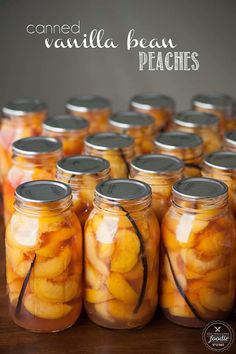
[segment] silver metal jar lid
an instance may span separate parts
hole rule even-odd
[[[154,118],[144,113],[128,111],[129,112],[118,112],[112,115],[109,119],[109,123],[113,126],[118,127],[123,129],[134,128],[138,128],[150,126],[154,125],[155,120],[154,119]]]
[[[232,113],[235,111],[235,99],[232,97],[222,93],[213,92],[209,93],[201,93],[193,97],[192,101],[192,105],[197,106],[204,109],[219,109],[227,112]]]
[[[236,145],[236,130],[232,130],[234,131],[226,132],[224,138],[225,142],[229,143],[233,145]]]
[[[204,161],[205,164],[211,167],[212,167],[223,170],[236,170],[236,152],[226,151],[218,151],[213,153],[212,153],[207,156]]]
[[[33,137],[23,138],[18,140],[13,143],[12,147],[12,151],[15,153],[33,156],[38,155],[51,153],[62,150],[62,143],[57,139],[44,136],[35,136],[37,137]]]
[[[133,138],[127,135],[113,132],[105,132],[103,133],[99,133],[92,135],[86,137],[85,141],[85,145],[92,148],[99,150],[117,150],[123,148],[129,147],[129,146],[133,145],[134,141]]]
[[[21,116],[27,114],[35,113],[39,112],[43,112],[47,110],[47,106],[46,103],[41,100],[33,98],[19,98],[8,102],[2,109],[3,114],[7,116]]]
[[[55,202],[63,199],[71,195],[72,192],[69,186],[61,182],[46,180],[39,180],[37,181],[33,181],[27,182],[22,184],[16,188],[16,198],[24,202],[45,203]]]
[[[174,172],[178,171],[182,169],[184,165],[183,161],[173,156],[162,154],[145,154],[147,155],[142,155],[136,158],[131,162],[131,166],[137,170],[142,172],[149,173],[165,173]]]
[[[92,95],[81,95],[81,96],[70,98],[66,103],[66,109],[78,112],[84,112],[96,110],[102,110],[107,108],[111,108],[111,102],[106,98],[100,96]]]
[[[173,110],[174,110],[175,106],[175,104],[174,100],[170,97],[166,95],[161,94],[149,93],[142,93],[144,94],[140,94],[133,96],[130,100],[130,105],[135,108],[140,109],[144,109],[163,108],[167,108]]]
[[[138,181],[130,179],[112,179],[98,184],[96,188],[96,194],[102,197],[107,199],[116,201],[129,200],[138,200],[151,194],[151,189],[149,185],[143,182]]]
[[[219,122],[219,118],[216,116],[210,113],[194,111],[184,111],[175,116],[173,120],[175,124],[185,127],[193,128],[198,127],[208,127],[213,125],[217,125]]]
[[[199,146],[203,144],[203,141],[201,137],[195,134],[182,132],[164,132],[166,133],[162,133],[155,138],[154,142],[156,146],[167,149],[172,149],[179,148],[184,149],[193,148]]]
[[[43,124],[43,128],[48,131],[51,131],[61,133],[71,131],[69,132],[74,132],[85,129],[89,127],[89,124],[87,120],[83,118],[79,117],[75,117],[70,115],[58,115],[56,116],[52,116],[45,120]]]
[[[173,191],[177,194],[185,198],[197,200],[202,199],[213,198],[218,197],[225,194],[229,190],[226,184],[222,182],[215,179],[202,177],[194,177],[192,178],[187,178],[180,180],[175,183],[173,187]]]
[[[74,156],[63,158],[57,163],[57,168],[62,171],[69,172],[70,172],[76,175],[93,174],[94,174],[109,170],[110,165],[108,161],[102,158],[93,156],[85,155],[77,155],[79,156]]]

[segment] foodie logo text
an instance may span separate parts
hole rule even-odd
[[[178,45],[172,38],[152,38],[150,39],[144,38],[137,34],[135,29],[131,28],[126,35],[125,46],[127,51],[131,53],[135,51],[137,54],[139,71],[198,71],[200,64],[198,59],[199,55],[197,51],[180,51],[177,49]],[[95,49],[116,49],[121,45],[114,39],[107,36],[104,29],[93,29],[87,33],[83,33],[80,20],[78,22],[70,25],[66,24],[58,25],[60,24],[28,24],[26,27],[26,32],[30,35],[38,35],[42,36],[44,40],[44,44],[47,49],[55,48],[56,49],[70,49],[74,48]]]
[[[225,322],[221,321],[212,321],[207,324],[203,330],[202,337],[203,341],[207,348],[213,351],[220,352],[228,350],[232,345],[234,341],[234,332],[231,326]]]

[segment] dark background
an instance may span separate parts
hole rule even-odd
[[[78,94],[94,93],[107,96],[112,99],[115,109],[126,109],[128,98],[135,93],[150,91],[165,93],[176,98],[178,110],[188,108],[190,98],[195,92],[212,90],[224,92],[236,96],[236,71],[235,67],[236,59],[236,0],[142,0],[5,0],[0,0],[0,78],[1,82],[0,107],[10,99],[19,96],[35,96],[46,100],[52,113],[58,113],[63,111],[64,102],[68,97]],[[128,52],[125,47],[127,33],[131,28],[135,28],[137,36],[150,38],[155,37],[170,37],[178,44],[177,51],[195,51],[199,52],[200,69],[196,72],[158,72],[138,72],[138,56],[137,51]],[[94,28],[104,28],[107,36],[112,38],[121,45],[116,50],[96,49],[46,49],[44,45],[44,36],[26,34],[26,26],[31,23],[36,24],[72,24],[81,19],[81,32],[87,32]]]

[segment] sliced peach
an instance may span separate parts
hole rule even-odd
[[[28,311],[34,316],[45,319],[58,319],[64,317],[69,314],[73,307],[67,304],[56,303],[52,303],[38,299],[36,295],[32,294],[28,294],[24,299],[24,305],[27,310]]]
[[[224,262],[224,257],[220,254],[214,257],[209,258],[201,258],[199,254],[192,249],[185,249],[187,250],[183,250],[185,254],[185,259],[184,257],[186,267],[193,272],[197,273],[198,274],[203,274],[216,268],[221,267],[223,260]]]
[[[210,271],[204,276],[204,280],[210,282],[215,282],[222,281],[222,279],[227,279],[232,275],[233,271],[232,267],[226,266],[224,267],[223,267]]]
[[[65,271],[69,264],[70,263],[72,254],[69,246],[65,246],[62,250],[57,257],[51,258],[45,261],[40,262],[37,257],[34,268],[34,273],[35,277],[43,277],[51,279],[59,275]]]
[[[190,309],[186,303],[184,306],[177,306],[169,308],[168,309],[169,313],[173,316],[182,317],[192,318],[195,317],[195,316]]]
[[[211,311],[221,311],[226,312],[231,311],[233,305],[234,299],[233,292],[232,292],[221,294],[217,292],[213,289],[204,287],[206,288],[202,288],[202,289],[199,295],[201,305],[205,307],[207,309]]]
[[[85,245],[85,254],[88,259],[93,266],[98,272],[103,274],[107,276],[110,274],[106,265],[103,261],[98,258],[97,253],[97,247],[96,240],[95,238],[90,224],[88,224],[85,229],[85,241],[84,239]]]
[[[137,279],[142,278],[143,274],[143,268],[141,262],[137,262],[135,266],[128,272],[124,273],[125,278],[128,280],[133,280]]]
[[[86,288],[85,291],[85,298],[87,302],[94,303],[99,303],[107,301],[113,298],[113,295],[109,293],[110,292],[105,289],[96,289]]]
[[[184,307],[186,303],[182,296],[176,291],[173,292],[163,293],[161,297],[161,304],[162,308],[167,308],[169,309],[177,306],[180,307]]]
[[[116,233],[115,249],[112,255],[111,266],[111,270],[113,271],[125,273],[130,271],[135,265],[137,263],[140,250],[140,244],[139,240],[137,236],[133,231],[127,230],[121,230]]]
[[[71,301],[73,299],[79,296],[79,284],[75,277],[71,276],[66,281],[62,282],[56,282],[48,280],[44,278],[36,278],[32,279],[33,289],[36,296],[43,300],[54,303],[65,302]]]
[[[102,243],[98,242],[98,254],[100,258],[104,260],[111,257],[114,249],[114,243]]]
[[[214,232],[214,234],[212,234],[209,230],[209,233],[205,235],[205,233],[201,235],[199,245],[198,243],[197,250],[202,254],[204,254],[208,256],[216,256],[220,253],[229,253],[231,248],[230,244],[227,245],[227,234],[224,232]]]
[[[85,276],[86,284],[95,289],[99,289],[102,285],[104,281],[103,280],[103,276],[98,272],[87,262],[86,261],[85,268]]]
[[[185,275],[182,269],[179,268],[182,267],[182,263],[183,261],[180,254],[172,252],[173,253],[169,253],[169,255],[173,269],[175,275],[179,284],[183,290],[185,290],[187,286],[187,280]],[[167,278],[172,284],[176,289],[175,279],[174,281],[174,279],[169,262],[169,261],[166,254],[164,260],[164,269],[166,273]]]
[[[162,236],[164,244],[166,248],[174,251],[178,250],[180,248],[180,244],[179,243],[176,239],[176,238],[175,234],[171,231],[170,232],[169,228],[164,225],[162,227]]]
[[[134,290],[121,274],[117,273],[111,273],[107,281],[107,283],[108,289],[113,296],[127,304],[135,304],[137,300],[138,296],[136,292]]]
[[[105,319],[111,322],[114,322],[114,320],[111,316],[108,311],[108,305],[109,301],[107,302],[95,303],[94,306],[97,314],[103,319]]]
[[[110,313],[113,318],[121,320],[125,320],[130,319],[131,315],[132,317],[133,307],[129,305],[128,305],[121,301],[117,300],[112,300],[107,303],[109,313]]]
[[[49,232],[55,231],[61,228],[65,221],[65,217],[66,217],[65,213],[63,213],[59,215],[45,216],[41,216],[39,220],[39,231],[41,234]]]

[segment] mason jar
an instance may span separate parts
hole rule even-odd
[[[94,156],[87,156],[80,155],[76,156],[73,156],[61,159],[57,164],[57,172],[56,176],[58,180],[63,182],[69,184],[72,190],[73,204],[74,210],[80,221],[82,227],[83,227],[90,213],[93,208],[93,204],[95,189],[97,184],[110,178],[110,165],[108,161],[102,158]]]
[[[171,97],[161,94],[148,93],[140,94],[133,96],[130,100],[129,105],[131,110],[137,112],[145,113],[153,117],[155,120],[156,131],[159,131],[165,128],[170,122],[175,111],[175,102]]]
[[[231,130],[233,131],[226,132],[224,136],[223,145],[223,150],[229,151],[233,151],[236,152],[236,130]]]
[[[172,185],[178,180],[183,178],[183,172],[184,166],[183,161],[173,156],[161,154],[145,154],[147,155],[142,155],[132,160],[130,170],[130,177],[137,180],[142,181],[150,185],[152,190],[152,206],[155,213],[160,223],[165,213],[169,209],[172,190]]]
[[[63,145],[63,155],[68,156],[79,154],[82,152],[84,145],[84,140],[88,133],[89,123],[83,118],[75,117],[68,115],[59,115],[50,117],[44,122],[43,127],[43,134],[52,137],[57,138],[61,140]]]
[[[80,223],[72,209],[72,197],[70,187],[62,183],[54,181],[32,181],[24,183],[17,187],[16,192],[15,211],[6,229],[6,264],[7,286],[10,314],[14,322],[21,327],[36,332],[56,332],[67,328],[74,324],[80,314],[82,303],[82,236]]]
[[[155,147],[155,152],[161,154],[168,154],[182,159],[185,165],[184,172],[185,177],[200,176],[201,174],[201,165],[203,157],[203,142],[202,138],[195,134],[183,132],[165,132],[160,134],[156,137],[154,141]]]
[[[89,132],[92,133],[102,132],[107,130],[107,125],[108,119],[111,114],[111,102],[106,98],[100,96],[92,95],[81,95],[81,96],[70,98],[66,103],[66,111],[73,116],[77,116],[85,118],[89,123]]]
[[[42,131],[42,123],[46,117],[47,113],[47,108],[46,104],[42,101],[38,99],[28,98],[20,98],[11,101],[6,104],[2,109],[1,125],[0,130],[0,173],[2,177],[6,175],[11,165],[11,158],[12,152],[11,150],[13,142],[21,138],[33,136],[40,135]]]
[[[203,327],[209,321],[226,319],[231,312],[234,302],[236,280],[235,275],[235,222],[228,205],[227,187],[225,183],[214,179],[198,177],[179,180],[173,187],[172,205],[164,217],[162,225],[162,237],[163,243],[161,267],[161,293],[160,297],[161,307],[166,317],[174,323],[189,327]]]
[[[221,93],[217,93],[211,92],[213,93],[202,93],[197,95],[193,97],[192,102],[192,108],[197,111],[208,112],[218,116],[220,120],[221,131],[229,131],[236,128],[236,102],[234,98],[228,95]]]
[[[219,118],[211,113],[192,111],[185,111],[180,113],[173,118],[173,122],[171,125],[171,130],[176,131],[181,131],[189,133],[193,133],[199,135],[203,139],[204,147],[204,153],[207,154],[221,149],[221,140],[219,122]]]
[[[211,177],[219,180],[224,182],[228,187],[229,200],[229,204],[233,213],[236,219],[236,152],[226,151],[219,151],[211,154],[207,156],[203,162],[202,171],[202,175],[206,177]]]
[[[159,225],[151,206],[151,188],[146,184],[139,181],[123,179],[113,179],[99,184],[96,188],[94,207],[85,226],[85,305],[88,316],[94,322],[104,327],[116,329],[125,329],[142,327],[150,321],[155,312],[157,304],[158,275],[159,261]]]
[[[110,129],[115,132],[122,133],[126,134],[134,138],[135,146],[135,154],[138,155],[152,152],[154,147],[153,146],[153,140],[155,132],[155,122],[154,118],[149,115],[143,113],[135,112],[118,112],[109,117],[109,121]]]
[[[104,158],[110,163],[110,173],[112,178],[127,178],[129,173],[129,162],[133,159],[135,154],[134,149],[134,142],[132,138],[128,135],[111,132],[105,132],[88,136],[85,140],[85,146],[84,153],[87,155],[92,155]]]
[[[30,137],[21,139],[14,142],[12,146],[12,165],[7,174],[3,179],[3,189],[4,215],[5,225],[6,225],[14,211],[14,202],[15,198],[14,196],[16,188],[22,183],[34,180],[39,180],[43,179],[48,180],[55,178],[56,164],[57,160],[62,157],[62,145],[60,141],[54,138],[37,136],[38,137]]]

